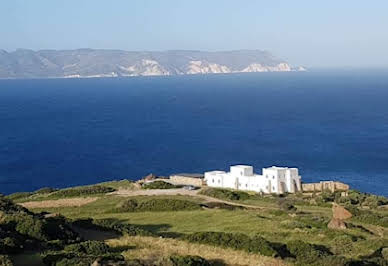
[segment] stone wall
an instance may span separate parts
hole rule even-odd
[[[302,184],[302,188],[303,192],[315,192],[313,191],[321,192],[327,190],[332,191],[330,192],[341,191],[345,191],[349,190],[349,185],[340,182],[334,181],[322,181],[318,183],[304,183]]]
[[[170,178],[171,183],[178,185],[190,185],[198,187],[200,187],[204,185],[204,182],[202,178],[192,177],[177,175],[171,175]]]

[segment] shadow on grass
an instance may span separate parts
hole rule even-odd
[[[169,231],[172,226],[168,224],[133,224],[127,223],[127,220],[122,220],[114,218],[102,219],[95,220],[88,218],[90,219],[79,219],[72,222],[72,226],[74,230],[80,234],[84,239],[89,240],[104,240],[109,239],[116,238],[124,234],[117,229],[122,225],[128,225],[136,229],[133,231],[139,230],[139,235],[145,235],[140,232],[148,232],[155,236],[159,236],[167,238],[180,238],[182,234],[175,232],[171,232]]]

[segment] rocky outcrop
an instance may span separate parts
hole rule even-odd
[[[47,78],[56,77],[67,78],[100,77],[139,76],[157,76],[191,74],[207,74],[251,72],[274,72],[305,71],[305,68],[292,68],[285,60],[278,59],[266,51],[254,50],[244,50],[217,52],[189,51],[143,52],[133,52],[118,50],[102,50],[84,49],[59,51],[55,50],[46,50],[36,51],[21,49],[9,53],[0,49],[0,78]]]
[[[333,215],[331,220],[328,225],[328,228],[333,229],[337,229],[342,230],[347,228],[345,221],[346,220],[352,217],[352,214],[347,210],[343,207],[337,204],[333,203],[332,210]]]

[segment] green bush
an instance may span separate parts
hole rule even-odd
[[[122,255],[108,253],[97,255],[89,254],[85,253],[81,253],[67,252],[64,251],[60,252],[49,252],[43,255],[43,264],[51,266],[89,266],[98,259],[102,265],[112,265],[103,263],[108,261],[114,265],[118,262],[119,263],[123,263],[124,259]]]
[[[292,202],[286,199],[283,198],[278,201],[278,205],[281,210],[289,212],[295,212],[297,209],[293,204]]]
[[[97,219],[95,220],[91,219],[85,219],[81,220],[77,220],[73,222],[73,225],[88,229],[98,230],[113,231],[124,235],[135,236],[139,235],[140,236],[156,236],[151,232],[143,229],[137,226],[126,224],[121,223],[117,220],[113,219]]]
[[[339,197],[336,201],[338,203],[349,206],[350,205],[361,206],[365,206],[371,208],[376,208],[380,206],[386,205],[388,204],[388,200],[386,197],[369,194],[360,192],[355,190],[350,190],[352,191],[349,191],[347,196],[343,197]]]
[[[179,211],[194,210],[201,209],[200,204],[190,201],[186,200],[172,199],[158,199],[154,198],[156,199],[151,199],[142,201],[138,201],[134,199],[127,200],[119,204],[115,211],[122,212],[129,212],[158,211]]]
[[[328,266],[334,266],[349,265],[349,261],[345,258],[340,256],[334,256],[326,247],[307,243],[300,240],[296,240],[288,243],[287,248],[291,255],[296,258],[296,265],[314,265],[319,266],[323,265]]]
[[[17,193],[13,193],[7,196],[6,197],[11,200],[16,200],[24,198],[28,198],[30,196],[34,194],[30,192],[15,192]]]
[[[138,201],[134,199],[130,199],[123,202],[119,205],[119,210],[123,212],[132,212],[136,211],[139,206]]]
[[[251,197],[248,193],[241,191],[235,191],[224,189],[212,188],[208,188],[206,189],[201,191],[200,194],[206,195],[212,197],[221,199],[226,200],[237,200],[235,201],[242,200],[246,200],[251,198]]]
[[[307,243],[300,240],[297,240],[287,243],[287,247],[291,254],[297,258],[299,260],[307,262],[313,262],[325,256],[327,256],[331,255],[327,249],[323,247],[312,244]]]
[[[189,256],[174,255],[176,256],[171,256],[170,255],[169,260],[173,266],[211,266],[212,264],[210,262],[203,258],[199,256]]]
[[[63,217],[43,218],[38,215],[34,215],[26,214],[20,213],[22,214],[16,214],[8,215],[5,220],[9,227],[16,232],[20,234],[36,240],[42,241],[59,240],[69,241],[73,241],[78,239],[78,234],[73,231],[70,227],[67,221]]]
[[[177,188],[180,186],[176,186],[167,182],[162,181],[158,180],[156,181],[155,181],[143,184],[142,188],[145,189],[170,189]]]
[[[81,253],[85,253],[91,255],[101,255],[105,254],[109,252],[109,246],[107,245],[103,242],[97,241],[87,241],[83,242],[69,245],[65,247],[64,251],[67,252]]]
[[[116,189],[109,187],[97,185],[92,185],[94,186],[89,186],[72,188],[64,189],[57,191],[52,194],[52,196],[59,197],[73,197],[89,195],[98,194],[103,194],[112,192],[116,191]]]
[[[0,266],[13,266],[13,264],[9,256],[7,255],[0,255]]]
[[[34,194],[48,194],[59,190],[57,189],[56,189],[48,187],[44,187],[39,189],[35,191],[34,190]]]
[[[44,225],[45,221],[43,220],[38,219],[32,216],[27,215],[23,215],[23,216],[14,217],[14,222],[15,220],[16,224],[15,230],[19,233],[40,240],[44,241],[49,239],[48,238],[44,231]]]
[[[17,234],[5,233],[0,232],[0,254],[13,254],[21,252],[23,249],[24,240],[21,236]]]
[[[208,202],[202,206],[213,209],[217,209],[234,210],[242,210],[247,208],[240,206],[239,206],[228,204],[221,202]]]
[[[355,206],[351,205],[346,205],[345,207],[348,211],[352,213],[353,216],[352,219],[363,223],[371,224],[386,227],[388,227],[388,217],[382,214],[369,210],[361,210]]]
[[[246,235],[238,233],[212,232],[199,232],[187,235],[184,239],[190,242],[194,242],[198,243],[211,245],[218,246],[240,250],[244,250],[250,252],[259,253],[266,256],[279,256],[278,252],[273,248],[270,242],[259,236],[250,237]]]

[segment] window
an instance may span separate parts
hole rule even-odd
[[[273,179],[275,179],[275,176],[273,176]]]
[[[248,184],[246,184],[246,189],[248,186]]]
[[[268,178],[268,175],[266,175],[266,178]]]
[[[272,187],[274,191],[275,189],[274,185],[273,187]]]
[[[241,176],[243,175],[243,171],[240,172]]]
[[[214,183],[214,177],[212,180],[212,183]]]
[[[218,184],[220,184],[220,180],[218,180]]]

